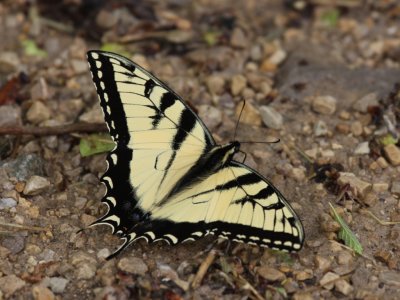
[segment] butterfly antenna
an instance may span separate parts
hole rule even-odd
[[[280,142],[280,139],[278,138],[274,139],[276,140],[270,141],[240,141],[241,144],[246,143],[259,143],[263,144],[278,143]]]
[[[243,104],[241,109],[239,115],[235,129],[233,139],[234,142],[236,137],[236,136],[239,123],[240,123],[241,116],[245,106],[246,102],[247,101],[243,100]]]

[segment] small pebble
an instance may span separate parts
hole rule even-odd
[[[293,168],[291,171],[291,177],[295,179],[296,179],[296,181],[300,182],[304,180],[306,176],[305,174],[305,170],[302,168]]]
[[[364,203],[370,207],[372,207],[378,202],[378,198],[376,194],[372,192],[368,192],[370,193],[367,193],[365,197],[362,200]]]
[[[269,281],[282,281],[286,279],[286,278],[285,274],[280,271],[270,267],[264,266],[262,266],[257,269],[257,272],[260,276]]]
[[[297,281],[304,281],[308,279],[310,279],[314,277],[313,272],[311,269],[306,269],[301,271],[300,271],[295,274],[295,277]]]
[[[240,94],[246,86],[247,84],[247,80],[243,75],[239,74],[233,76],[231,83],[231,92],[233,96],[236,96]]]
[[[324,231],[328,233],[332,232],[336,232],[340,230],[340,224],[337,222],[333,220],[325,220],[327,221],[322,221],[321,226],[321,227]]]
[[[26,183],[23,193],[26,195],[30,195],[30,196],[39,194],[50,187],[51,184],[49,180],[43,177],[34,175],[36,176],[34,176],[30,177]]]
[[[333,142],[332,143],[332,149],[334,150],[338,150],[343,149],[343,146],[340,144]]]
[[[47,288],[47,287],[40,285],[34,285],[32,288],[32,293],[33,299],[38,300],[54,300],[55,298],[55,296],[52,291]]]
[[[0,127],[17,126],[21,125],[22,124],[21,115],[21,108],[17,106],[11,105],[0,105]]]
[[[387,158],[392,165],[396,166],[400,165],[400,150],[397,146],[393,144],[390,144],[386,146],[385,145],[384,150],[385,154]]]
[[[353,109],[360,112],[365,113],[368,111],[368,107],[371,106],[379,106],[379,101],[378,97],[376,93],[369,93],[356,101],[353,105]]]
[[[314,148],[306,150],[305,149],[305,154],[311,158],[315,160],[317,158],[318,152],[318,148]]]
[[[355,190],[357,195],[362,197],[363,199],[367,193],[371,190],[372,186],[371,184],[358,178],[355,174],[346,172],[339,172],[340,176],[338,179],[338,184],[342,186],[346,184],[349,184],[351,188]]]
[[[84,213],[82,213],[80,217],[80,220],[85,227],[88,226],[94,222],[97,218],[91,215]]]
[[[350,131],[350,126],[348,124],[344,123],[338,123],[335,128],[336,128],[336,130],[340,133],[344,134],[348,134]]]
[[[42,102],[37,100],[38,101],[34,101],[27,112],[26,117],[28,121],[34,124],[38,124],[44,121],[49,119],[51,115],[51,112],[47,106]]]
[[[332,272],[327,272],[321,279],[319,282],[320,285],[326,289],[330,290],[333,289],[334,285],[334,284],[332,281],[339,278],[340,276]]]
[[[347,296],[352,292],[354,288],[345,280],[344,279],[340,279],[334,283],[335,285],[335,290],[339,291],[341,293],[346,296]]]
[[[253,89],[251,88],[247,87],[243,89],[242,93],[242,97],[245,99],[253,99],[255,97],[255,93]]]
[[[268,59],[269,62],[274,65],[279,65],[286,59],[287,55],[286,51],[284,51],[284,50],[280,48],[276,50]]]
[[[363,132],[363,127],[361,122],[360,121],[356,121],[351,124],[351,131],[354,136],[360,136]]]
[[[96,25],[103,29],[109,29],[113,27],[117,23],[118,19],[116,14],[111,11],[107,9],[104,9],[100,10],[96,17]]]
[[[51,277],[49,281],[49,286],[52,291],[59,294],[63,293],[69,281],[69,280],[62,277]]]
[[[375,161],[371,162],[371,164],[369,165],[369,169],[374,171],[378,169],[379,169],[379,165],[375,162],[377,161]]]
[[[314,132],[315,136],[319,137],[320,136],[326,136],[328,133],[328,129],[327,125],[324,121],[320,120],[319,120],[315,123],[314,128]]]
[[[342,251],[338,253],[338,255],[337,260],[339,265],[348,265],[352,263],[353,261],[353,255],[347,251]]]
[[[210,75],[206,80],[206,84],[210,93],[213,95],[219,95],[223,93],[224,91],[225,81],[223,77],[218,75]]]
[[[56,260],[56,254],[53,250],[49,249],[47,249],[40,251],[40,254],[38,255],[38,259],[45,262],[50,262]]]
[[[347,111],[341,111],[339,114],[339,118],[341,118],[343,120],[349,120],[351,116],[351,114]]]
[[[260,69],[261,71],[266,72],[275,72],[277,69],[277,65],[273,63],[271,63],[269,59],[265,59],[261,64]]]
[[[310,135],[312,133],[312,129],[310,125],[306,123],[306,124],[303,125],[301,131],[302,129],[302,133],[306,135]]]
[[[140,258],[136,257],[125,257],[121,259],[120,259],[117,265],[118,269],[127,273],[135,274],[143,276],[148,272],[148,268],[144,261]]]
[[[231,36],[230,43],[233,47],[240,48],[245,48],[250,45],[249,44],[248,40],[245,34],[241,28],[236,27],[233,31]]]
[[[309,247],[314,248],[320,247],[324,243],[322,239],[308,239],[306,242]]]
[[[104,248],[100,250],[99,250],[97,254],[97,258],[102,259],[106,259],[111,253],[109,249],[105,248]]]
[[[13,273],[12,275],[8,275],[1,277],[0,278],[0,289],[4,294],[6,298],[10,297],[12,295],[18,290],[25,286],[26,282],[15,275]]]
[[[384,192],[388,190],[389,188],[389,184],[385,182],[380,182],[382,183],[373,183],[372,187],[373,191],[380,193],[378,192]]]
[[[17,205],[17,201],[15,199],[11,198],[0,198],[0,210],[1,210],[14,207]]]
[[[287,293],[291,294],[299,290],[299,285],[295,280],[291,278],[288,278],[284,281],[283,286],[284,288]]]
[[[331,96],[328,95],[324,96],[318,96],[313,98],[312,105],[313,110],[318,113],[326,115],[333,115],[336,110],[336,106],[337,102],[336,98],[335,98]]]
[[[355,147],[354,154],[359,155],[363,155],[368,154],[370,153],[369,142],[363,142],[359,144]]]
[[[395,194],[396,195],[400,195],[400,181],[398,180],[393,182],[392,181],[391,193]]]
[[[19,253],[25,248],[26,240],[25,236],[24,236],[21,234],[17,234],[13,235],[7,236],[1,240],[1,245],[8,249],[11,253],[15,254]]]
[[[376,161],[381,168],[384,169],[388,167],[389,166],[387,160],[383,157],[379,157]]]
[[[260,83],[259,89],[262,94],[263,98],[264,97],[268,96],[271,92],[272,91],[272,87],[270,83],[264,81]]]
[[[282,127],[283,123],[283,118],[281,114],[272,107],[266,106],[261,106],[260,108],[260,112],[262,120],[267,127],[274,129],[279,129]]]
[[[247,71],[254,72],[258,70],[258,67],[256,63],[252,62],[247,62],[245,66],[245,70]]]
[[[104,119],[103,112],[101,109],[100,105],[95,104],[91,109],[90,109],[86,112],[82,114],[79,118],[79,120],[84,122],[91,123],[100,123],[104,122]]]
[[[322,157],[327,158],[331,158],[335,156],[334,150],[333,152],[331,149],[323,149],[325,150],[321,150],[320,153]]]
[[[316,255],[314,260],[316,265],[319,270],[325,272],[329,269],[330,269],[331,265],[331,261],[328,259],[322,256],[318,255]]]
[[[4,50],[0,52],[0,73],[8,74],[14,72],[18,70],[18,68],[21,68],[20,56],[15,52],[5,51]]]
[[[47,85],[47,81],[42,77],[40,77],[38,81],[31,87],[30,92],[31,99],[35,101],[33,102],[37,102],[39,100],[45,100],[49,99],[50,94],[53,94],[53,92],[51,88]]]
[[[262,122],[261,116],[259,110],[250,101],[246,101],[246,106],[242,114],[241,118],[241,122],[245,124],[257,126],[261,126]],[[236,105],[236,109],[235,112],[237,118],[242,108],[242,104]]]
[[[250,50],[250,56],[253,61],[257,61],[261,60],[263,55],[261,46],[259,45],[254,45]]]
[[[298,292],[294,294],[292,299],[295,300],[311,300],[315,299],[311,293],[309,292]]]
[[[75,269],[75,273],[76,279],[86,280],[91,279],[96,275],[96,265],[88,262],[83,262]]]

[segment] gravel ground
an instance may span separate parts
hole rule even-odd
[[[208,0],[130,1],[7,1],[0,2],[0,214],[0,299],[135,299],[142,298],[185,299],[398,299],[400,287],[400,67],[400,7],[397,1],[360,1],[356,0],[328,1],[212,1]],[[105,257],[117,248],[120,242],[105,225],[77,233],[106,211],[100,202],[104,190],[98,179],[105,170],[105,153],[82,158],[79,143],[86,133],[45,134],[48,127],[69,128],[67,124],[104,122],[85,59],[86,50],[101,48],[128,56],[166,82],[194,107],[220,143],[231,140],[243,99],[247,101],[237,134],[237,140],[270,140],[278,137],[281,141],[276,144],[244,144],[242,148],[247,154],[246,162],[268,178],[282,191],[302,220],[306,233],[305,247],[297,254],[286,254],[235,243],[217,243],[211,238],[172,247],[162,243],[137,242],[115,259],[106,262]],[[341,227],[331,215],[330,202],[363,246],[363,254],[358,254],[337,237]],[[44,136],[21,134],[34,127]]]

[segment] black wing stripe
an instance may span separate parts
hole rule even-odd
[[[174,138],[173,142],[172,147],[174,150],[178,150],[186,138],[189,132],[190,133],[191,132],[195,125],[196,121],[192,116],[191,112],[187,109],[185,109],[182,113],[180,118],[180,122],[178,126],[178,130],[177,133]]]
[[[172,93],[168,92],[166,93],[164,93],[162,97],[160,102],[160,106],[154,118],[153,123],[152,123],[154,128],[156,128],[160,121],[163,116],[166,109],[171,106],[175,103],[175,97]]]
[[[253,174],[249,173],[235,178],[236,179],[230,180],[230,181],[223,184],[217,186],[217,190],[221,190],[228,189],[243,185],[248,185],[256,183],[257,183],[261,180],[258,177]]]

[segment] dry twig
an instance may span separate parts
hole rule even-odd
[[[264,300],[265,298],[242,276],[239,275],[236,277],[235,278],[241,289],[248,290],[254,295],[255,299],[260,300]]]
[[[19,230],[37,231],[47,231],[50,229],[41,227],[33,226],[29,226],[17,224],[6,223],[0,222],[0,226],[10,227],[15,228]]]
[[[212,249],[208,254],[204,261],[201,264],[191,284],[191,285],[193,289],[197,289],[200,286],[201,282],[205,275],[208,269],[214,261],[217,256],[217,252],[218,253],[216,250]]]
[[[400,222],[390,221],[383,221],[381,220],[370,211],[367,210],[367,213],[372,217],[379,223],[384,226],[388,226],[393,225],[400,224]]]
[[[81,133],[107,132],[108,130],[104,123],[85,123],[81,122],[81,123],[68,124],[64,125],[48,127],[38,127],[22,126],[18,126],[6,127],[0,128],[0,135],[25,135],[46,136],[68,134],[80,132]]]

